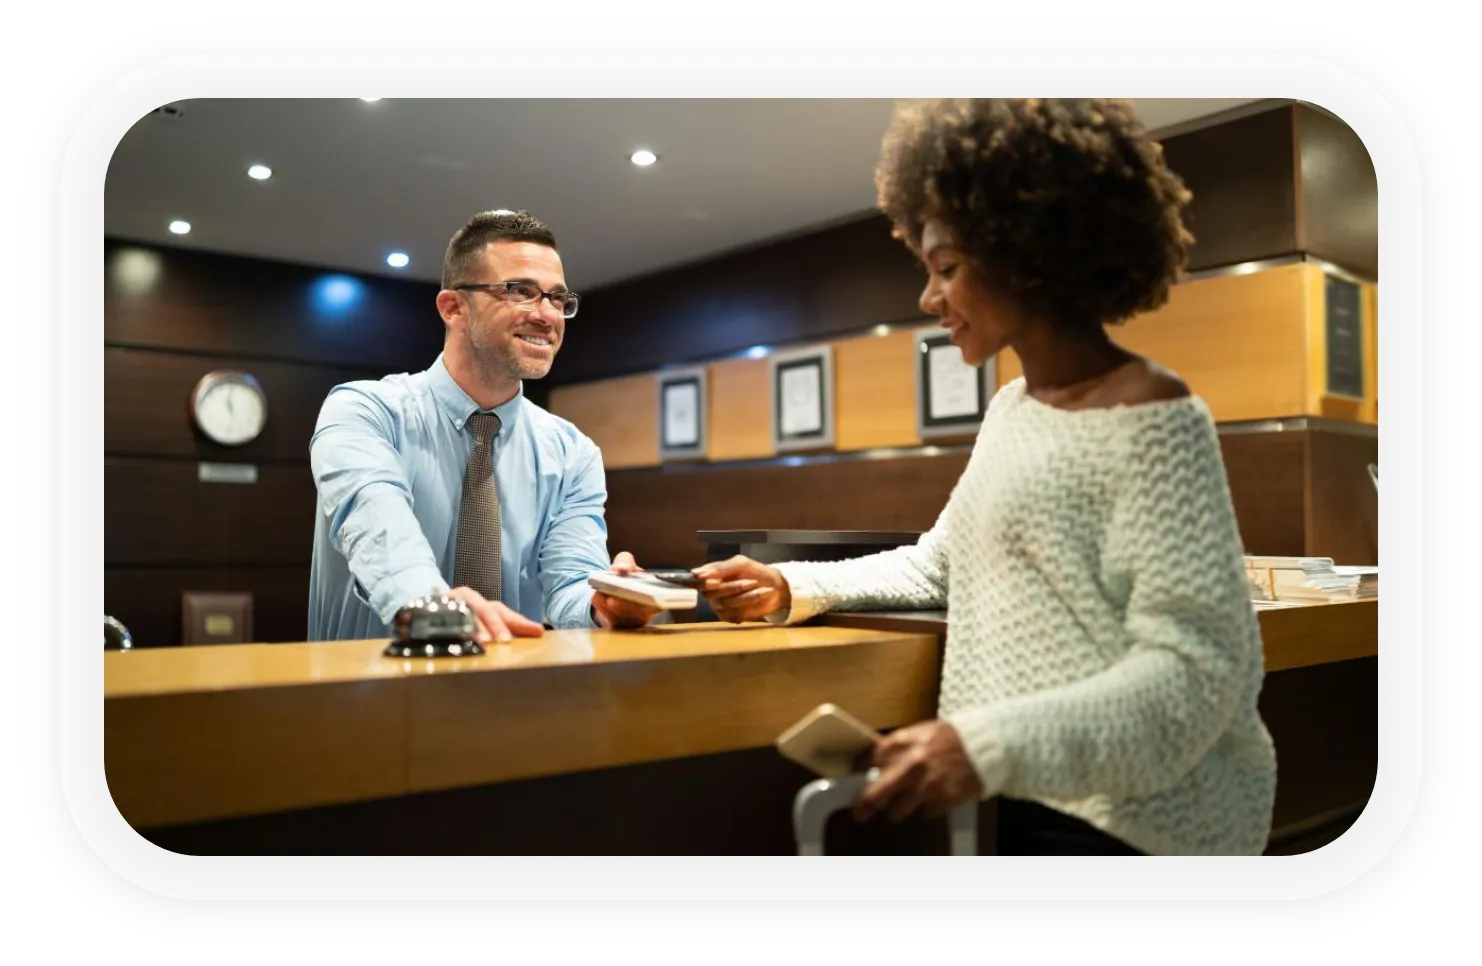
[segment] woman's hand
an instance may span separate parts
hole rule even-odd
[[[741,555],[724,560],[712,562],[693,569],[694,574],[706,582],[699,592],[710,602],[718,617],[724,620],[737,623],[762,619],[775,612],[787,612],[791,606],[790,587],[778,570]]]
[[[919,812],[922,818],[940,817],[959,805],[983,797],[985,790],[956,728],[945,721],[931,720],[904,727],[878,739],[869,757],[868,766],[879,769],[879,776],[865,788],[856,802],[853,813],[858,821],[866,821],[883,810],[892,821],[899,822]]]

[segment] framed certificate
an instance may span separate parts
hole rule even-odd
[[[773,425],[774,442],[778,451],[826,448],[834,444],[834,399],[831,345],[780,353],[772,357]]]
[[[706,371],[702,368],[662,371],[658,374],[661,459],[685,459],[704,458],[706,449],[705,431],[706,423]]]
[[[917,357],[917,432],[923,438],[969,435],[977,431],[984,416],[987,398],[985,369],[994,361],[990,358],[981,366],[973,367],[963,361],[960,350],[950,342],[948,334],[937,325],[915,330]]]

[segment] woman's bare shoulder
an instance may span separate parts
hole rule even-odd
[[[1128,405],[1185,398],[1191,395],[1191,391],[1182,378],[1175,373],[1150,360],[1138,358],[1118,371],[1114,384],[1107,388],[1115,394],[1117,403]]]

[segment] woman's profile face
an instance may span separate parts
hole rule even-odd
[[[978,367],[1016,339],[1026,326],[1026,318],[1017,300],[1008,295],[1004,287],[993,283],[984,269],[964,253],[943,222],[931,218],[923,227],[919,256],[928,273],[928,281],[919,301],[922,312],[940,317],[942,326],[948,330],[951,342],[959,348],[966,363]]]

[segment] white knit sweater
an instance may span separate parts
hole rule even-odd
[[[791,612],[773,617],[793,624],[829,609],[948,607],[939,715],[957,726],[985,786],[1006,796],[1042,802],[1153,854],[1260,854],[1270,830],[1275,781],[1274,746],[1256,710],[1264,659],[1218,441],[1209,410],[1198,397],[1081,411],[1055,409],[1028,396],[1021,378],[994,395],[969,463],[932,530],[915,545],[846,562],[779,564],[792,590]]]

